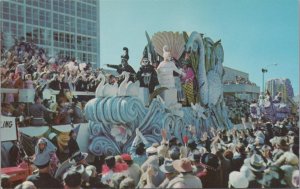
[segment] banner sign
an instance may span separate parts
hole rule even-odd
[[[17,140],[17,131],[15,121],[16,118],[15,117],[11,117],[3,116],[1,114],[0,131],[1,141],[10,141]]]
[[[19,102],[32,103],[34,103],[35,90],[33,89],[20,89],[19,92]]]

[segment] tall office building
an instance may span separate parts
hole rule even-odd
[[[1,32],[8,33],[18,38],[25,37],[26,41],[31,41],[35,43],[40,47],[44,48],[49,56],[59,55],[64,56],[74,57],[83,62],[90,62],[99,65],[100,61],[99,53],[100,43],[99,21],[100,17],[98,0],[0,0],[0,16]]]

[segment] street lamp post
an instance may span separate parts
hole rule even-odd
[[[268,72],[269,71],[265,68],[262,68],[262,93],[266,92],[265,91],[264,86],[265,84],[264,81],[265,83],[264,78],[264,74]]]
[[[275,66],[279,65],[276,63],[274,64],[270,64],[266,66],[266,67],[261,69],[262,73],[262,93],[266,92],[265,91],[265,81],[264,74],[268,72],[267,67],[271,66]]]

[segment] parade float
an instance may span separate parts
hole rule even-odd
[[[146,31],[148,43],[145,48],[143,57],[148,59],[148,64],[153,65],[160,63],[156,69],[159,85],[155,86],[155,90],[150,92],[148,87],[140,84],[144,83],[151,85],[151,74],[143,73],[140,80],[133,82],[128,79],[132,73],[126,72],[122,72],[123,80],[118,85],[111,85],[103,79],[97,88],[96,97],[88,102],[85,107],[85,111],[86,117],[89,122],[89,142],[88,149],[90,153],[97,156],[102,154],[109,155],[114,155],[128,152],[136,133],[137,127],[149,143],[159,143],[161,140],[161,129],[167,129],[169,137],[175,136],[183,143],[184,136],[191,138],[189,130],[190,125],[195,126],[197,135],[199,139],[204,132],[211,134],[212,130],[232,128],[232,124],[229,119],[227,113],[227,109],[223,97],[222,81],[223,73],[223,69],[224,51],[220,40],[216,42],[200,33],[194,31],[189,35],[185,32],[181,33],[175,32],[160,32],[156,33],[150,38]],[[194,78],[185,80],[181,86],[180,79],[188,77],[186,72],[182,69],[178,69],[178,65],[184,64],[189,65],[194,74]],[[184,101],[187,103],[178,103]]]
[[[278,121],[281,121],[289,117],[289,115],[297,113],[297,105],[293,99],[294,94],[293,89],[291,83],[289,79],[281,79],[277,78],[279,79],[274,79],[267,81],[267,90],[266,94],[259,96],[258,102],[253,102],[250,106],[251,117],[255,119],[265,119],[270,121],[274,123]]]

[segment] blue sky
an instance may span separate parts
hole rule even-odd
[[[143,50],[147,42],[145,35],[146,30],[151,37],[154,33],[161,31],[176,31],[180,32],[185,31],[189,32],[196,31],[203,33],[211,38],[215,41],[221,39],[224,50],[224,65],[236,69],[243,71],[248,72],[251,80],[261,87],[262,83],[262,77],[261,68],[277,62],[278,66],[272,66],[268,68],[269,72],[265,76],[266,80],[273,78],[287,78],[291,79],[295,94],[299,94],[299,70],[298,55],[299,51],[298,0],[100,0],[100,55],[101,65],[108,64],[119,64],[121,54],[123,53],[122,48],[125,46],[129,48],[129,62],[137,71]]]

